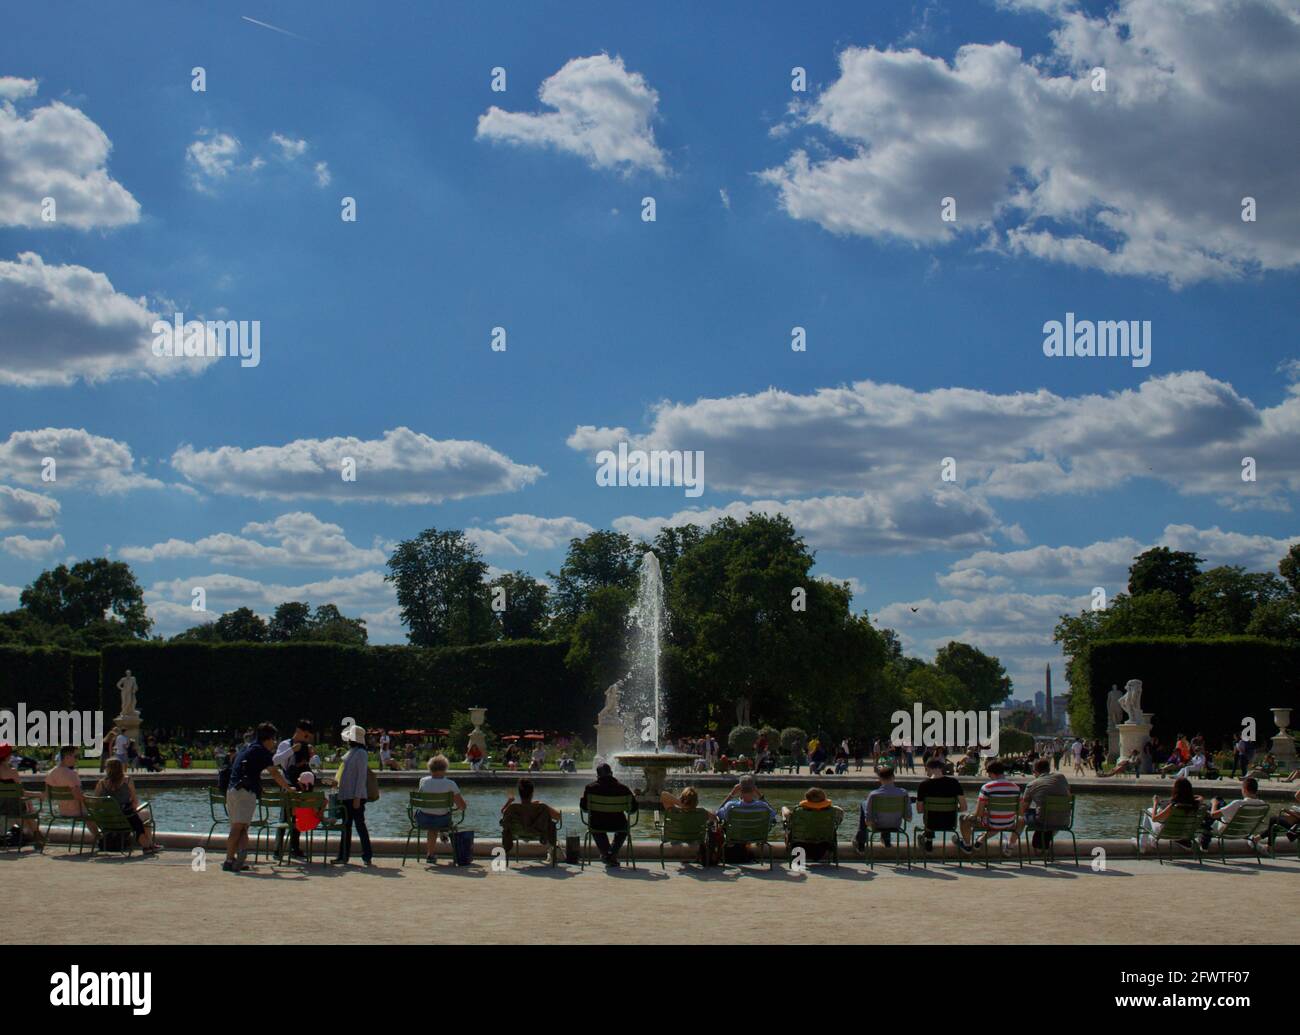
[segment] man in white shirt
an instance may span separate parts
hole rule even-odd
[[[1226,828],[1232,821],[1242,806],[1249,802],[1259,802],[1257,780],[1252,777],[1244,777],[1241,783],[1242,797],[1225,803],[1219,797],[1213,800],[1206,821],[1206,829],[1201,838],[1202,849],[1209,849],[1211,836]]]
[[[314,738],[314,725],[311,720],[303,718],[297,722],[292,736],[279,742],[273,756],[273,763],[282,770],[288,783],[295,786],[302,767],[294,762],[298,744],[312,745]],[[284,811],[284,818],[290,822],[290,853],[292,857],[299,858],[304,856],[300,849],[300,836],[296,824],[292,824],[292,813],[287,807]],[[281,853],[284,831],[277,829],[276,846],[276,855]]]

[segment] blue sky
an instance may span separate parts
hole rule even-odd
[[[244,604],[267,614],[287,594],[367,616],[374,642],[404,638],[380,574],[386,546],[430,526],[470,529],[494,567],[544,574],[587,526],[647,534],[676,514],[785,510],[817,551],[819,573],[855,581],[856,600],[923,655],[955,636],[1004,657],[1022,695],[1039,687],[1055,614],[1087,605],[1094,585],[1119,592],[1130,556],[1155,542],[1196,550],[1214,562],[1271,568],[1297,534],[1293,509],[1300,489],[1300,353],[1295,334],[1300,207],[1292,189],[1297,145],[1275,131],[1298,122],[1300,10],[1292,0],[1252,0],[1232,17],[1204,2],[1171,21],[1153,0],[1107,5],[1020,0],[870,5],[663,4],[652,17],[621,4],[276,4],[219,10],[185,3],[10,5],[0,52],[0,608],[45,566],[104,553],[131,561],[164,634]],[[153,358],[149,324],[178,310],[195,319],[260,320],[261,364]],[[595,485],[594,455],[617,444],[704,451],[706,492]],[[1044,356],[1042,325],[1069,312],[1083,319],[1152,321],[1152,362]],[[335,459],[346,450],[360,458],[356,483],[343,483]],[[791,351],[791,327],[807,328],[808,351]],[[39,478],[44,455],[59,460],[56,482]],[[1243,456],[1257,459],[1257,482],[1241,481]],[[942,197],[956,199],[956,223],[940,220]],[[494,326],[507,329],[506,352],[488,347]],[[791,90],[793,67],[807,69],[807,91]],[[339,218],[342,198],[356,199],[356,222]],[[940,480],[942,458],[956,460],[957,481]],[[189,610],[197,585],[214,615]],[[1257,220],[1240,219],[1243,197],[1256,198]]]

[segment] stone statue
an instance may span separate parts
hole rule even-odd
[[[742,695],[737,700],[736,706],[737,724],[741,726],[750,726],[750,721],[751,701],[748,695]]]
[[[1107,696],[1108,727],[1113,727],[1124,721],[1121,701],[1123,697],[1117,687],[1113,685]]]
[[[1142,684],[1140,680],[1132,679],[1126,683],[1124,693],[1118,702],[1127,716],[1128,723],[1141,723],[1146,720],[1141,708]]]
[[[620,693],[624,682],[621,678],[608,687],[605,692],[605,703],[597,718],[598,723],[621,723],[619,710],[620,706]]]
[[[128,716],[137,714],[137,697],[138,685],[129,668],[125,673],[124,677],[117,682],[116,687],[121,695],[121,715]]]

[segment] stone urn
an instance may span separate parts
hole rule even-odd
[[[1293,762],[1298,758],[1294,739],[1288,730],[1292,709],[1288,707],[1273,707],[1271,709],[1274,721],[1278,728],[1278,733],[1272,738],[1271,751],[1279,761]]]
[[[473,707],[468,710],[473,729],[468,736],[468,744],[477,745],[486,757],[486,740],[481,728],[486,716],[486,709],[481,707]]]

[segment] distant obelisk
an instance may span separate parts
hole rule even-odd
[[[1048,730],[1052,732],[1055,728],[1053,720],[1052,683],[1050,662],[1046,666],[1045,709],[1045,717]]]

